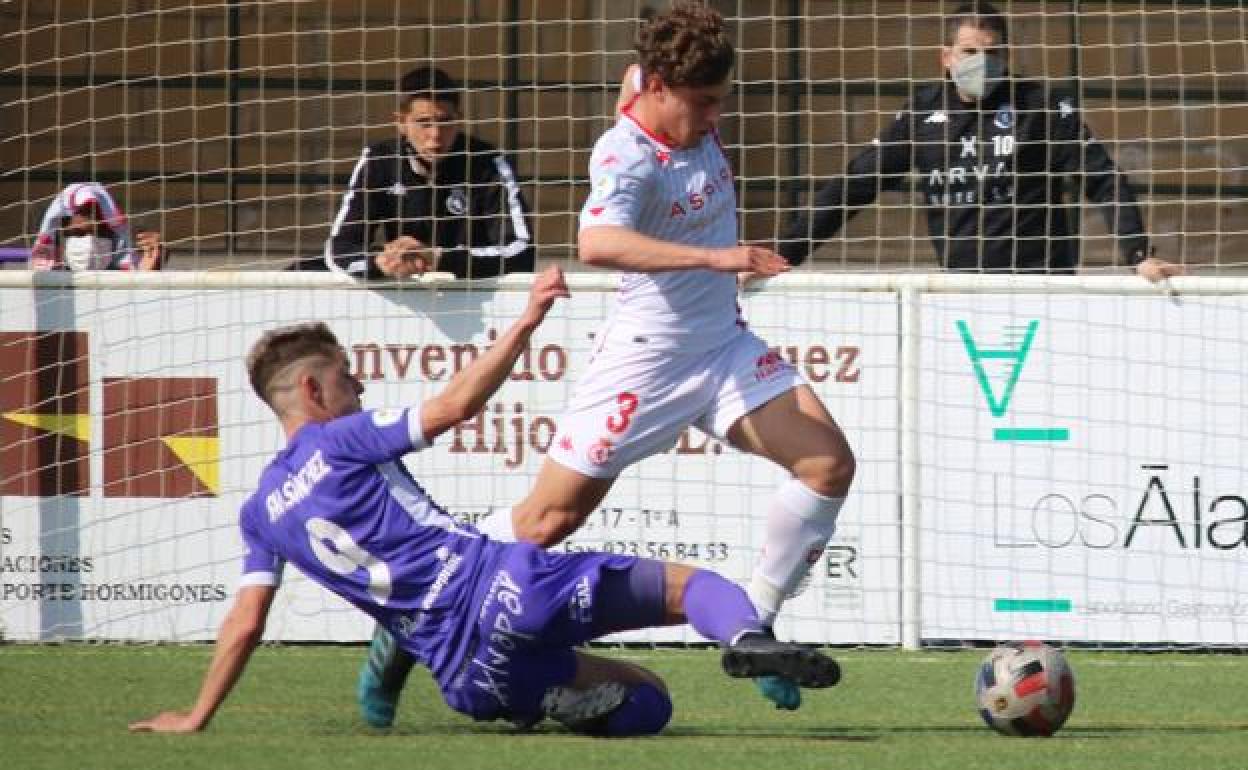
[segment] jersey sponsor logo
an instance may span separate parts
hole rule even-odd
[[[924,121],[924,123],[933,124],[942,124],[948,121],[947,113],[943,111],[937,111],[930,114]],[[898,113],[899,118],[901,113]]]
[[[437,599],[449,583],[451,579],[461,566],[463,561],[462,555],[451,552],[443,545],[438,549],[436,554],[438,559],[444,562],[420,605],[422,610],[427,611],[433,607]]]
[[[1072,100],[1067,98],[1059,100],[1059,118],[1068,118],[1074,115],[1075,110]]]
[[[270,521],[274,522],[293,507],[309,497],[315,485],[326,477],[333,468],[324,460],[322,451],[318,449],[298,471],[287,475],[286,480],[269,494],[266,499],[266,506]]]
[[[994,125],[1002,129],[1009,129],[1014,125],[1015,119],[1015,112],[1011,105],[1007,104],[1001,106],[997,111],[994,117]]]
[[[674,200],[669,209],[669,219],[687,216],[690,211],[701,211],[718,196],[728,191],[727,183],[731,181],[731,173],[725,165],[719,169],[719,179],[707,179],[699,185],[696,180],[691,183],[692,189],[686,192],[683,204],[681,200]],[[696,175],[693,179],[698,180]]]
[[[455,216],[463,215],[468,209],[468,194],[464,187],[454,187],[447,197],[445,203],[448,212]]]
[[[604,211],[606,207],[600,206],[596,206],[589,209],[590,214],[595,217],[600,216]]]

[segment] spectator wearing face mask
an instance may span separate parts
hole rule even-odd
[[[944,268],[953,271],[1075,273],[1080,261],[1077,212],[1084,197],[1097,206],[1126,264],[1153,283],[1184,271],[1181,266],[1153,257],[1139,207],[1127,180],[1086,126],[1075,98],[1043,81],[1018,76],[1009,69],[1006,19],[989,2],[966,2],[946,17],[941,62],[946,73],[944,81],[921,85],[883,133],[849,163],[846,175],[826,181],[808,208],[795,212],[776,249],[793,264],[800,264],[820,242],[835,235],[858,208],[871,204],[882,190],[909,190],[912,183],[926,208],[930,238]]]
[[[31,268],[37,270],[160,270],[166,260],[165,250],[159,232],[139,232],[132,237],[130,225],[124,212],[104,187],[96,182],[70,184],[55,197],[44,215],[31,257]]]

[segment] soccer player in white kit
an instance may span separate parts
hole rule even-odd
[[[824,551],[853,478],[856,462],[844,435],[801,375],[746,327],[737,304],[738,274],[773,276],[787,269],[787,261],[769,249],[738,243],[737,205],[731,168],[717,137],[716,125],[728,93],[735,54],[719,13],[701,4],[680,2],[643,25],[637,45],[641,82],[616,124],[597,141],[590,160],[591,192],[581,212],[578,245],[581,262],[622,272],[615,310],[595,337],[594,349],[531,492],[510,511],[500,510],[482,520],[479,529],[492,538],[553,546],[581,527],[626,467],[672,447],[689,424],[739,449],[771,460],[791,472],[768,504],[764,547],[747,591],[767,626]],[[771,677],[757,681],[761,691],[781,709],[800,706],[800,690],[791,682]]]

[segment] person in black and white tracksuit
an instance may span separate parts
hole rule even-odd
[[[448,272],[460,278],[481,278],[534,269],[535,255],[527,208],[512,164],[488,142],[465,135],[459,127],[458,84],[438,68],[422,67],[406,74],[399,83],[401,100],[395,116],[400,136],[365,147],[352,172],[349,187],[337,211],[323,254],[327,268],[368,279],[403,278],[431,271]],[[373,246],[380,229],[382,246]]]
[[[1151,256],[1143,221],[1128,181],[1084,123],[1075,99],[1042,81],[1011,77],[1006,64],[1007,27],[1003,16],[988,2],[963,3],[947,20],[942,62],[949,76],[942,82],[919,86],[909,102],[871,146],[850,161],[846,176],[830,179],[816,194],[809,211],[798,211],[787,225],[776,249],[794,265],[804,260],[819,242],[834,235],[857,208],[872,203],[881,190],[906,190],[912,176],[926,208],[931,239],[944,268],[957,271],[1073,273],[1079,265],[1079,237],[1072,224],[1083,196],[1097,205],[1125,261],[1151,282],[1184,272],[1182,267]]]

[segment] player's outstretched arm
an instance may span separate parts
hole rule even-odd
[[[277,589],[272,586],[251,585],[241,589],[233,606],[222,623],[215,646],[213,659],[206,673],[195,705],[189,712],[167,711],[150,718],[132,723],[128,728],[133,732],[164,732],[183,733],[196,732],[206,727],[241,675],[252,653],[262,638],[268,613]]]
[[[581,229],[578,238],[579,260],[588,265],[631,272],[663,272],[675,270],[704,269],[733,273],[752,272],[764,276],[772,276],[790,269],[788,262],[770,249],[755,245],[741,245],[725,248],[711,248],[688,245],[656,239],[623,226],[613,225],[602,225]]]
[[[569,296],[562,270],[552,265],[534,279],[527,306],[521,315],[491,348],[453,378],[442,392],[425,402],[421,409],[421,429],[426,440],[431,441],[440,434],[477,414],[510,374],[517,359],[523,352],[532,333],[541,323],[556,299]]]

